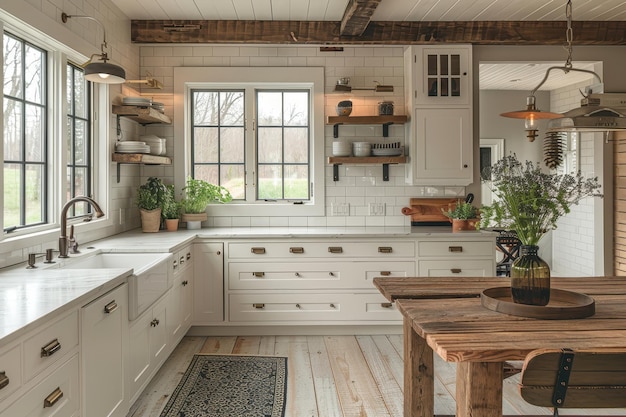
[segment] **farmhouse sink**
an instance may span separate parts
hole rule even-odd
[[[115,268],[133,268],[133,273],[129,278],[129,320],[134,320],[167,291],[171,283],[173,265],[171,260],[174,256],[170,253],[98,253],[84,258],[70,259],[59,264],[57,268],[66,269],[92,269]]]

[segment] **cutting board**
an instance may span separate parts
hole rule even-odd
[[[411,198],[410,201],[409,207],[402,208],[402,213],[411,216],[411,224],[450,224],[449,218],[442,213],[442,208],[445,212],[449,209],[454,209],[458,201],[458,198]]]

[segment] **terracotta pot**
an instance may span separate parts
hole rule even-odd
[[[140,209],[141,220],[142,226],[142,231],[150,233],[158,232],[160,228],[161,222],[161,207],[153,210],[146,210]]]
[[[480,219],[449,219],[452,223],[452,231],[455,232],[467,231],[476,230],[476,226]]]
[[[178,229],[179,223],[179,219],[165,219],[166,230],[171,232],[172,231],[177,231]]]

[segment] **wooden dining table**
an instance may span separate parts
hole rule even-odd
[[[552,278],[551,287],[590,295],[595,300],[595,314],[587,318],[559,320],[545,320],[505,314],[483,307],[479,295],[484,289],[507,286],[509,279],[497,277],[450,277],[438,278],[426,277],[374,278],[374,284],[388,300],[394,302],[404,318],[404,417],[432,417],[434,413],[434,381],[433,354],[437,354],[446,361],[456,363],[456,417],[502,417],[503,370],[505,361],[522,360],[533,350],[543,348],[598,349],[613,347],[626,347],[626,277],[594,277]]]

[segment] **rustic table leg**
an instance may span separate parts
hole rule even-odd
[[[404,417],[432,417],[434,414],[434,384],[433,351],[427,344],[425,340],[414,332],[411,325],[411,320],[404,318]]]
[[[457,362],[456,383],[456,417],[463,417],[478,416],[485,417],[502,417],[502,392],[503,364],[498,362]]]

